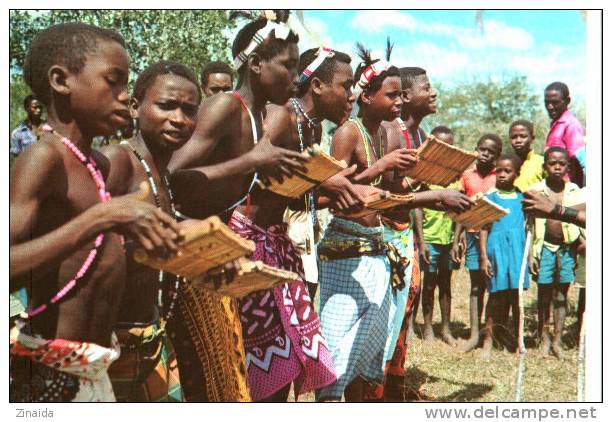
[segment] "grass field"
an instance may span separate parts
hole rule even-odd
[[[514,402],[518,356],[500,348],[495,348],[490,362],[483,362],[480,348],[465,354],[447,345],[437,338],[434,342],[426,342],[420,339],[422,316],[420,308],[417,318],[417,332],[411,341],[405,366],[406,372],[405,383],[407,387],[420,391],[428,400],[446,402]],[[569,295],[568,313],[563,341],[565,353],[562,360],[552,357],[540,357],[535,341],[537,328],[537,287],[533,281],[525,296],[525,314],[527,355],[525,359],[525,376],[523,388],[523,402],[576,401],[577,395],[577,360],[578,356],[576,307],[578,295],[578,289],[572,286]],[[451,327],[455,337],[466,340],[469,335],[468,302],[469,276],[466,270],[462,269],[453,273],[453,302]],[[439,337],[440,320],[437,296],[434,315],[434,330]],[[303,394],[298,401],[314,401],[314,394]]]

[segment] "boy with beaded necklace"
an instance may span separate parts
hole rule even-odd
[[[26,285],[33,306],[11,331],[11,401],[111,401],[115,399],[107,373],[108,366],[118,357],[119,351],[113,329],[116,322],[125,278],[125,260],[119,232],[136,238],[147,251],[164,253],[176,251],[179,229],[173,218],[147,203],[139,200],[143,193],[111,199],[105,188],[104,177],[108,172],[108,160],[90,148],[93,136],[107,136],[128,123],[127,101],[128,58],[122,37],[115,32],[84,24],[71,23],[52,26],[42,31],[34,38],[26,56],[24,77],[34,93],[48,109],[48,124],[40,140],[16,160],[10,185],[10,276],[11,290]]]
[[[110,192],[116,196],[136,191],[143,182],[150,185],[150,194],[144,199],[176,218],[176,211],[171,189],[167,166],[173,152],[184,144],[193,133],[200,97],[196,76],[182,64],[166,61],[160,61],[150,66],[141,73],[136,81],[130,105],[131,116],[136,120],[136,135],[129,141],[106,147],[101,150],[109,159],[111,166],[107,185]],[[121,302],[117,332],[124,355],[109,371],[118,400],[135,402],[169,400],[167,378],[157,382],[165,391],[155,389],[153,382],[149,383],[147,378],[156,376],[156,365],[165,366],[164,362],[158,363],[165,338],[164,325],[171,334],[175,334],[177,325],[174,316],[181,313],[176,299],[180,289],[180,279],[135,262],[132,257],[135,245],[130,241],[126,245],[127,252],[127,275],[128,283]],[[187,394],[191,393],[191,383],[197,374],[194,367],[191,372],[183,370]],[[165,298],[163,309],[157,308],[158,292],[162,287]],[[180,361],[179,368],[184,369],[185,362]]]

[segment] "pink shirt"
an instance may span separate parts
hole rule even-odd
[[[583,175],[586,171],[586,152],[584,136],[584,129],[578,119],[567,109],[559,118],[551,123],[551,127],[546,140],[545,150],[553,146],[557,146],[566,149],[571,157],[576,159],[581,168]],[[580,177],[580,169],[575,167],[570,170],[571,179],[576,182]]]
[[[483,177],[481,176],[476,167],[472,169],[469,169],[464,172],[460,179],[461,189],[467,196],[471,197],[477,193],[485,193],[495,186],[496,179],[495,166],[491,172]]]
[[[567,150],[572,158],[577,151],[585,146],[584,135],[584,129],[578,119],[567,109],[559,118],[551,123],[551,127],[546,140],[545,150],[553,146],[558,146]]]

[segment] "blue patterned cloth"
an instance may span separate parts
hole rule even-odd
[[[383,227],[365,227],[355,222],[335,217],[328,226],[319,245],[320,318],[322,330],[332,356],[338,380],[334,384],[317,391],[317,400],[326,399],[341,399],[346,386],[359,376],[370,382],[379,382],[383,381],[386,356],[393,352],[395,344],[391,342],[396,313],[395,300],[390,281],[391,269],[388,257],[384,254],[336,259],[322,259],[322,252],[328,248],[337,249],[339,244],[356,242],[380,244],[383,238]]]
[[[406,311],[406,306],[408,301],[412,274],[412,270],[414,259],[414,250],[413,231],[411,227],[401,231],[397,231],[387,226],[384,226],[384,240],[394,245],[402,256],[411,261],[405,272],[405,288],[400,290],[393,290],[393,301],[396,309],[393,321],[393,328],[389,343],[386,347],[386,351],[385,360],[391,360],[394,352]]]
[[[526,239],[525,232],[525,219],[522,209],[521,201],[524,197],[519,190],[509,193],[494,190],[485,196],[496,204],[508,210],[509,214],[493,224],[487,240],[487,254],[492,266],[493,276],[488,282],[487,286],[490,293],[494,293],[512,289],[518,289],[521,277],[523,281],[523,286],[526,290],[529,286],[528,266],[526,264],[522,278],[520,274]]]

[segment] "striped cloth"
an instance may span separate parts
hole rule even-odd
[[[339,251],[339,245],[363,244],[371,251],[377,250],[383,236],[383,227],[365,227],[355,222],[335,217],[328,227],[319,245],[319,251],[321,326],[333,358],[338,379],[334,384],[317,391],[317,400],[330,399],[340,399],[347,385],[359,376],[370,382],[381,382],[384,375],[385,357],[390,349],[396,309],[390,281],[391,267],[383,249],[378,255],[359,255],[337,259],[327,259],[326,250]],[[354,254],[354,247],[349,251]],[[332,257],[338,257],[336,252]]]

